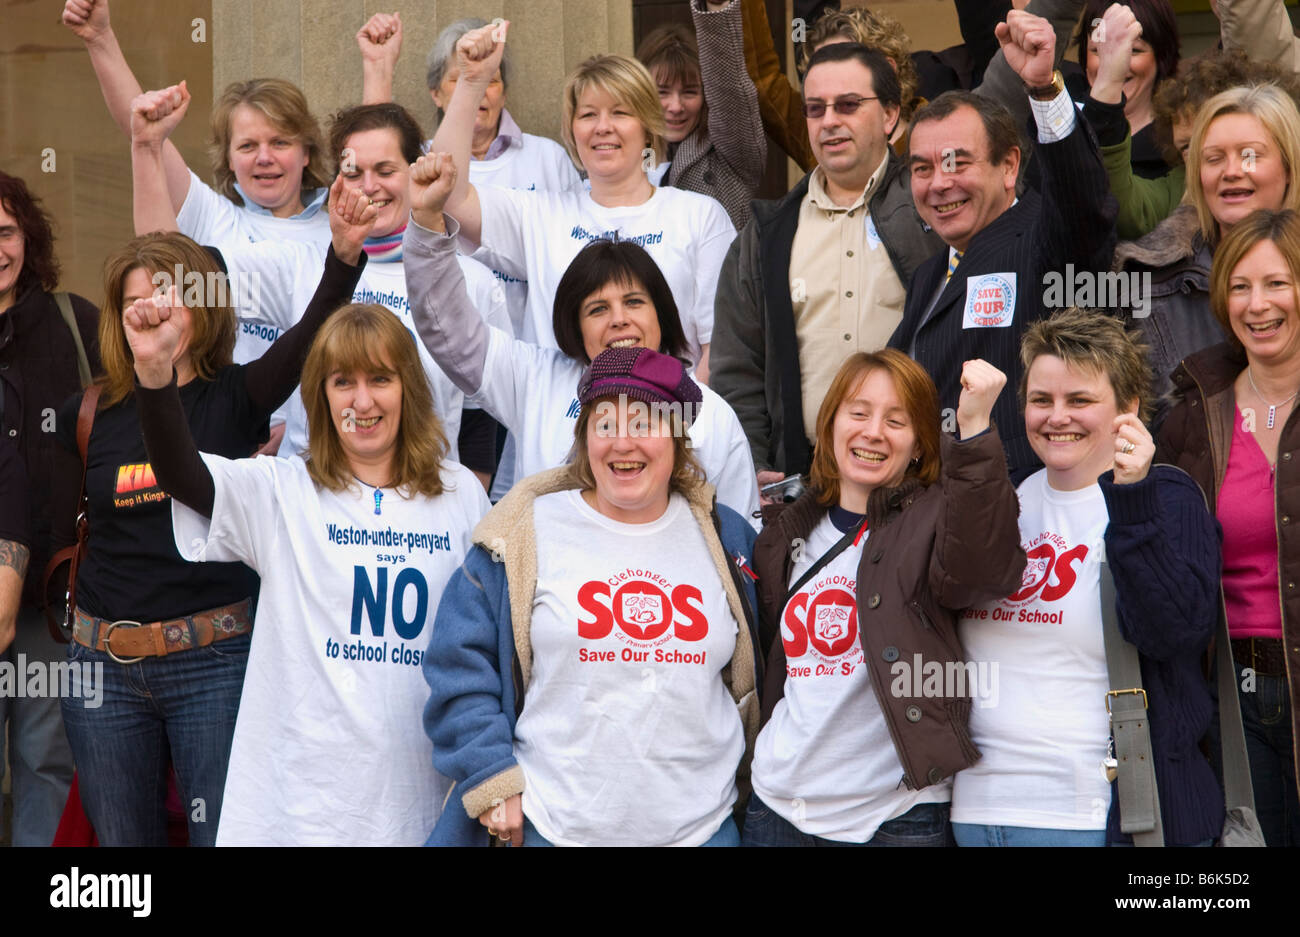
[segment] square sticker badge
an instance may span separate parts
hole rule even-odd
[[[967,293],[963,318],[963,328],[1005,328],[1011,325],[1014,315],[1016,300],[1016,272],[988,274],[970,277],[967,281]]]

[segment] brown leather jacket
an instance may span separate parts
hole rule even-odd
[[[1026,557],[1020,543],[1017,495],[1008,477],[1003,447],[995,428],[961,443],[945,434],[941,442],[943,472],[939,483],[926,487],[909,478],[896,488],[875,490],[868,499],[868,533],[857,576],[857,609],[864,660],[870,668],[870,679],[904,770],[903,782],[910,790],[935,784],[972,765],[980,756],[968,732],[970,697],[897,697],[889,691],[897,679],[890,668],[897,661],[913,667],[915,656],[944,665],[966,660],[955,625],[963,608],[1005,596],[1020,588]],[[762,723],[766,722],[784,691],[787,664],[778,626],[791,580],[795,539],[805,540],[827,512],[811,491],[790,506],[770,506],[764,511],[767,523],[755,545],[754,565],[758,576],[761,639],[768,661],[761,702]]]
[[[1172,374],[1176,403],[1162,426],[1155,460],[1175,465],[1187,471],[1200,486],[1214,513],[1224,479],[1236,415],[1234,381],[1248,363],[1243,351],[1231,343],[1221,343],[1187,357]],[[1295,408],[1286,422],[1279,441],[1275,480],[1275,517],[1279,556],[1279,592],[1293,734],[1293,758],[1300,767],[1300,685],[1294,676],[1300,672],[1300,408]]]

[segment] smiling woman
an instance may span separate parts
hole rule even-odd
[[[970,700],[950,686],[925,699],[897,692],[900,648],[936,667],[961,667],[955,620],[965,606],[1005,593],[1018,582],[1025,562],[1015,528],[1015,499],[997,431],[989,423],[990,410],[1007,378],[985,361],[966,361],[958,419],[961,441],[940,433],[937,388],[925,369],[897,350],[854,354],[841,366],[820,406],[810,488],[797,502],[764,507],[765,526],[755,546],[762,638],[767,661],[762,718],[752,769],[753,792],[743,829],[746,846],[865,845],[949,846],[948,808],[952,774],[979,758],[967,731]]]
[[[217,840],[221,844],[414,845],[424,841],[446,796],[446,783],[433,768],[431,746],[410,743],[426,692],[420,670],[434,609],[468,545],[469,532],[489,507],[483,491],[467,470],[446,458],[447,441],[435,416],[416,343],[399,321],[383,306],[355,304],[334,311],[313,342],[302,370],[302,395],[313,431],[307,457],[234,459],[199,452],[185,430],[183,410],[174,385],[159,388],[142,353],[141,382],[142,417],[159,484],[174,497],[170,512],[175,545],[186,559],[203,563],[244,562],[261,576],[256,628],[234,733]],[[133,344],[144,349],[157,329],[132,321]],[[287,759],[296,767],[288,776],[279,766]]]
[[[1137,650],[1149,706],[1150,742],[1165,845],[1210,845],[1219,834],[1224,814],[1223,793],[1197,743],[1209,727],[1214,710],[1199,664],[1216,622],[1217,533],[1203,498],[1186,473],[1153,462],[1155,444],[1140,418],[1149,400],[1149,371],[1140,341],[1115,318],[1071,308],[1029,326],[1021,343],[1023,417],[1031,446],[1046,466],[1018,486],[1020,536],[1030,561],[1023,580],[1008,596],[967,610],[961,623],[961,641],[981,667],[997,662],[1001,696],[995,705],[977,706],[971,717],[971,735],[985,757],[954,780],[952,817],[959,846],[1095,846],[1129,844],[1114,786],[1103,772],[1110,729],[1102,702],[1110,686],[1103,626],[1102,563],[1113,573],[1118,630]],[[1114,755],[1122,786],[1137,759],[1129,757],[1128,737],[1116,732]],[[1025,627],[1051,621],[1052,628]]]
[[[752,528],[727,507],[715,504],[687,442],[688,414],[703,396],[679,360],[644,347],[611,348],[598,354],[580,380],[574,451],[569,465],[522,480],[477,528],[474,548],[441,604],[424,670],[432,691],[424,720],[438,767],[461,786],[433,833],[431,844],[486,844],[492,836],[516,845],[738,845],[739,835],[731,814],[738,795],[736,774],[751,746],[757,706],[753,579],[739,574],[754,540]],[[522,605],[507,596],[531,595]]]
[[[1120,244],[1115,253],[1115,270],[1151,271],[1152,281],[1161,285],[1151,298],[1151,315],[1138,320],[1151,353],[1158,397],[1168,392],[1170,372],[1188,355],[1223,341],[1228,334],[1211,310],[1208,276],[1219,245],[1235,225],[1256,210],[1300,209],[1300,186],[1294,185],[1293,175],[1300,166],[1300,111],[1292,97],[1276,85],[1265,83],[1223,91],[1202,105],[1193,127],[1188,151],[1186,202],[1150,234],[1137,241]],[[1158,413],[1155,423],[1157,430],[1163,415]]]
[[[1179,400],[1160,435],[1160,457],[1186,469],[1202,487],[1223,526],[1222,591],[1238,680],[1256,808],[1268,846],[1300,844],[1300,804],[1296,791],[1297,769],[1292,741],[1297,733],[1298,685],[1287,655],[1300,641],[1300,614],[1291,585],[1300,573],[1300,562],[1287,537],[1296,489],[1292,469],[1300,410],[1295,405],[1300,382],[1300,217],[1293,210],[1254,213],[1237,223],[1218,245],[1210,278],[1211,307],[1229,340],[1187,358],[1173,376]]]
[[[581,64],[567,79],[563,99],[562,137],[571,157],[588,171],[591,189],[572,188],[563,192],[515,191],[470,183],[470,149],[477,106],[505,51],[504,29],[488,27],[465,34],[456,47],[460,78],[433,143],[432,151],[450,153],[458,172],[446,209],[459,223],[462,243],[489,251],[494,269],[528,281],[528,307],[520,337],[543,347],[557,347],[551,324],[552,305],[560,277],[581,248],[594,239],[616,237],[642,245],[663,271],[680,311],[688,355],[701,379],[707,381],[707,349],[712,333],[714,299],[720,267],[736,231],[720,204],[707,196],[670,187],[656,188],[646,175],[664,156],[664,114],[652,79],[640,62],[617,55],[596,56]]]

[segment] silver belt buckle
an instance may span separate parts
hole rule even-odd
[[[143,624],[137,621],[125,620],[119,620],[110,624],[104,634],[103,638],[105,650],[112,660],[120,664],[127,665],[138,662],[145,658],[142,656],[128,659],[122,658],[115,654],[111,648],[111,636],[114,630],[121,626],[139,627]]]

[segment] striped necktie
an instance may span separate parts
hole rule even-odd
[[[952,278],[963,255],[961,251],[954,251],[950,258],[945,279],[945,283]]]

